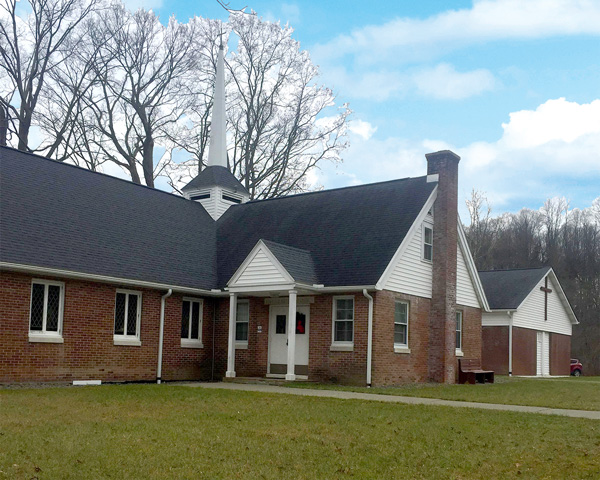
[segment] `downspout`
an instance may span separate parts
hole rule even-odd
[[[167,293],[161,297],[160,323],[159,334],[159,347],[158,354],[157,377],[157,384],[161,384],[162,362],[163,343],[164,331],[164,327],[165,307],[166,299],[172,295],[172,289],[169,289]]]
[[[212,330],[212,350],[211,373],[211,382],[215,381],[214,380],[215,360],[215,338],[216,320],[217,298],[213,298],[213,307]]]
[[[509,318],[509,352],[508,360],[509,358],[508,372],[509,376],[512,376],[512,371],[513,349],[513,317],[512,312],[508,312]]]
[[[363,295],[369,300],[368,311],[368,332],[367,355],[367,366],[366,379],[367,387],[371,387],[372,373],[372,351],[373,329],[373,297],[367,293],[367,289],[363,289]]]

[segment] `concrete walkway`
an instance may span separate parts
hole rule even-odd
[[[213,389],[221,389],[267,393],[274,393],[303,396],[344,399],[365,400],[394,403],[400,403],[416,405],[448,406],[453,407],[473,408],[549,415],[553,415],[600,420],[600,411],[590,411],[563,409],[529,406],[468,402],[426,398],[353,392],[347,391],[293,388],[262,384],[212,383],[179,383],[175,385]]]

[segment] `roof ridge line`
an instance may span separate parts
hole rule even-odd
[[[478,273],[482,273],[501,272],[515,271],[530,270],[552,269],[551,268],[553,267],[547,266],[543,266],[541,267],[522,267],[505,269],[495,270],[478,270]]]
[[[415,180],[419,179],[426,178],[426,175],[416,177],[407,177],[403,178],[384,181],[367,183],[362,184],[358,185],[352,185],[327,189],[324,189],[316,191],[301,192],[299,193],[279,197],[255,200],[252,200],[243,204],[233,206],[234,207],[262,202],[291,198],[300,196],[318,194],[335,191],[358,188],[362,188],[367,187],[389,183],[406,181],[411,180]]]

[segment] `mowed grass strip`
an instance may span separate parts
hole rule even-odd
[[[479,478],[558,478],[597,479],[600,472],[600,422],[552,416],[442,407],[417,406],[233,391],[200,389],[165,385],[123,385],[97,387],[0,390],[0,478],[78,478],[288,478],[293,479],[370,478],[452,479]]]
[[[496,376],[494,384],[462,385],[426,384],[408,384],[400,387],[372,388],[309,383],[291,383],[284,385],[293,388],[308,388],[341,390],[391,395],[433,398],[461,401],[520,405],[570,409],[600,411],[600,377],[525,378]]]

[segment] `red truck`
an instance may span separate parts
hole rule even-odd
[[[582,375],[582,365],[579,361],[578,359],[571,359],[570,362],[570,367],[571,375],[575,376],[577,377]]]

